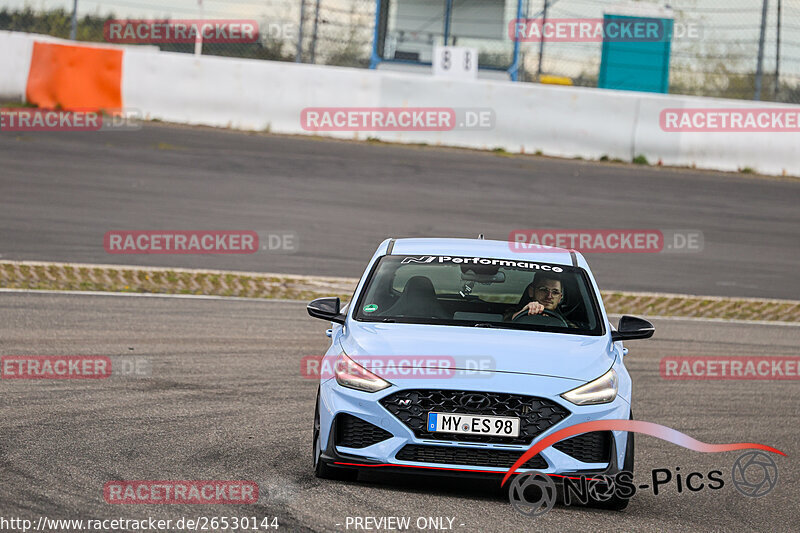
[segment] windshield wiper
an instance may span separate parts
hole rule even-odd
[[[392,323],[396,322],[394,318],[384,318],[380,321],[382,322],[387,323]]]
[[[513,324],[507,323],[476,323],[472,326],[475,327],[488,328],[495,329],[516,329]]]

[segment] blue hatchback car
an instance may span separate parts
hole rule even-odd
[[[534,441],[573,424],[594,420],[631,418],[631,379],[624,365],[622,340],[651,337],[655,329],[649,321],[623,316],[617,330],[611,326],[589,266],[579,252],[542,246],[528,253],[514,251],[508,242],[473,239],[411,239],[384,240],[372,257],[349,304],[342,309],[338,298],[320,298],[308,304],[309,315],[331,321],[331,345],[322,361],[313,430],[313,463],[318,478],[353,479],[363,469],[469,476],[497,476],[505,473]],[[558,474],[609,474],[633,469],[633,435],[620,432],[592,432],[566,439],[542,451],[519,470]]]

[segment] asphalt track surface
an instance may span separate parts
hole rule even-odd
[[[669,355],[798,355],[800,327],[655,320],[657,331],[653,340],[631,342],[626,362],[634,378],[633,402],[635,418],[665,424],[707,443],[762,442],[786,452],[786,457],[774,456],[779,469],[779,484],[768,496],[753,500],[739,494],[730,482],[730,470],[739,452],[700,454],[651,437],[637,436],[636,485],[649,482],[652,468],[679,468],[682,473],[722,470],[727,484],[721,489],[679,493],[674,482],[657,494],[640,490],[624,513],[558,506],[545,516],[534,519],[516,513],[498,489],[498,482],[470,482],[370,473],[351,483],[316,480],[310,467],[310,442],[316,382],[300,377],[299,362],[304,355],[321,354],[326,347],[325,323],[308,317],[301,302],[200,300],[153,297],[3,293],[0,297],[0,355],[102,355],[147,358],[153,371],[148,377],[115,377],[94,381],[1,380],[0,390],[0,516],[36,519],[42,514],[50,518],[172,518],[206,516],[277,516],[283,531],[345,531],[346,517],[393,516],[454,518],[454,531],[523,531],[539,529],[566,531],[796,531],[798,482],[797,435],[800,408],[795,381],[665,381],[659,377],[659,358]],[[257,481],[262,491],[258,505],[108,505],[102,498],[103,483],[117,479],[240,479]]]
[[[462,150],[368,144],[149,124],[139,131],[92,133],[0,133],[0,258],[184,267],[358,277],[378,244],[387,236],[485,237],[505,240],[511,230],[523,228],[674,229],[702,231],[706,247],[699,253],[591,254],[589,259],[601,288],[713,295],[800,299],[800,278],[795,274],[800,252],[800,180],[529,157],[512,157]],[[103,250],[103,235],[110,230],[199,230],[293,231],[299,239],[295,254],[213,255],[109,255]]]

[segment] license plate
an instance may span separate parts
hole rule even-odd
[[[428,416],[428,431],[433,432],[499,436],[518,437],[520,432],[520,420],[516,417],[488,416],[451,413],[440,413],[430,412]]]

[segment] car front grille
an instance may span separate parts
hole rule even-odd
[[[553,445],[554,448],[570,456],[583,462],[596,463],[606,463],[610,461],[611,444],[612,434],[609,432],[590,432],[573,437],[559,442]]]
[[[556,403],[543,398],[515,394],[472,391],[418,389],[420,390],[402,390],[383,398],[380,402],[384,407],[414,432],[418,438],[434,440],[462,441],[488,443],[529,444],[535,437],[566,418],[571,413]],[[520,437],[434,433],[427,431],[427,416],[429,412],[468,414],[496,416],[520,417]]]
[[[462,447],[407,444],[395,456],[396,460],[441,464],[469,466],[479,466],[501,468],[510,468],[520,457],[525,451],[512,451],[489,449],[478,449]],[[525,463],[521,468],[532,469],[545,469],[548,465],[540,455],[537,455]]]
[[[391,438],[393,435],[387,431],[361,419],[345,413],[336,416],[336,445],[345,447],[356,448],[363,448]]]

